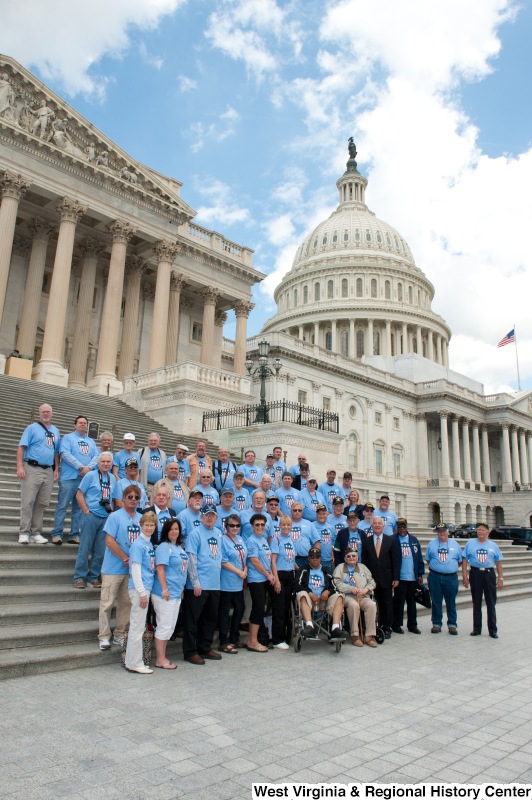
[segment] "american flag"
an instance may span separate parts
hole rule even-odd
[[[499,342],[497,346],[498,348],[506,345],[510,343],[515,342],[515,331],[513,328],[509,333],[505,335],[501,341]]]

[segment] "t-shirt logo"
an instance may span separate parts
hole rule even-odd
[[[267,544],[263,544],[262,546],[265,553],[268,561],[272,560],[271,559],[271,552]]]
[[[184,467],[179,466],[179,478],[180,480],[184,480],[185,476],[185,471]]]
[[[333,501],[332,500],[336,495],[336,490],[334,489],[327,491],[327,494],[329,501]]]
[[[155,454],[150,456],[150,462],[153,469],[159,469],[161,465],[161,460],[159,455]]]
[[[301,530],[299,527],[293,527],[291,531],[291,535],[294,541],[296,541],[300,538]]]
[[[85,441],[81,441],[79,442],[78,443],[79,449],[83,456],[84,455],[88,455],[89,451],[89,443]]]
[[[290,561],[294,559],[294,550],[293,546],[291,542],[288,542],[284,544],[285,554],[287,560]]]
[[[200,523],[201,525],[201,520],[198,519],[193,521],[193,526],[195,527],[199,527]]]
[[[285,499],[286,505],[290,508],[293,504],[294,503],[294,499],[292,495],[286,495]]]
[[[55,439],[54,433],[48,432],[45,435],[45,442],[48,447],[54,447]]]
[[[213,505],[214,503],[214,498],[210,495],[206,495],[204,498],[205,504],[208,505]]]
[[[312,588],[313,589],[320,589],[322,584],[322,580],[320,576],[318,575],[310,575],[309,581]],[[312,593],[316,594],[316,591]]]
[[[183,498],[183,490],[179,487],[175,486],[177,487],[174,487],[174,497],[178,500],[182,500]]]
[[[311,502],[314,509],[317,507],[318,503],[318,498],[314,497],[316,496],[311,496]]]
[[[154,572],[155,570],[155,554],[151,555],[150,556],[150,568],[151,572]]]
[[[188,561],[188,557],[186,553],[182,553],[180,554],[181,560],[181,568],[183,572],[187,572]]]
[[[323,544],[328,544],[330,543],[330,539],[331,537],[329,532],[322,531],[321,534],[321,540],[325,543]]]
[[[258,470],[255,468],[251,468],[250,471],[250,476],[252,480],[256,480],[258,475]]]
[[[206,467],[206,463],[205,458],[198,458],[198,464],[201,470],[205,469]]]
[[[284,469],[280,466],[276,466],[275,468],[275,472],[282,472],[283,470]]]
[[[237,495],[235,499],[236,504],[239,510],[243,510],[245,507],[246,499],[245,501],[245,496],[241,495]]]
[[[357,552],[358,552],[360,544],[361,544],[360,539],[356,538],[350,538],[348,542],[348,546],[353,548],[357,550]]]
[[[208,542],[209,546],[214,558],[217,558],[218,554],[218,540],[214,537],[209,537]]]
[[[438,551],[438,556],[441,562],[445,562],[447,560],[448,554],[448,549],[439,548]]]
[[[238,553],[242,566],[244,569],[245,554],[244,550],[244,546],[240,543],[239,542],[235,542],[235,547]]]
[[[103,483],[101,487],[102,497],[103,498],[101,499],[108,500],[110,496],[110,483]]]
[[[409,543],[401,543],[401,550],[403,558],[410,558],[411,556],[411,549]]]
[[[127,532],[128,538],[131,544],[136,540],[140,533],[140,526],[137,524],[132,524],[127,526]]]
[[[480,563],[484,564],[486,562],[488,555],[488,551],[485,549],[480,549],[478,550],[477,551],[477,557]]]
[[[349,576],[348,583],[351,585],[356,586],[356,580],[354,570],[350,570],[349,572]]]

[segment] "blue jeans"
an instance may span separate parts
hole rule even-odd
[[[105,545],[106,535],[104,531],[104,526],[107,520],[107,516],[101,517],[91,512],[89,515],[82,514],[81,527],[80,543],[75,566],[74,583],[80,578],[86,582],[92,582],[99,578],[104,557],[106,544]],[[89,556],[91,556],[90,569],[89,566]]]
[[[54,519],[54,526],[52,532],[52,537],[63,537],[63,527],[68,507],[72,502],[71,515],[71,531],[68,538],[71,539],[79,535],[81,511],[75,496],[81,482],[81,478],[59,481],[59,488],[58,499]]]
[[[443,619],[442,603],[444,598],[447,611],[447,623],[448,627],[457,627],[456,597],[458,592],[458,580],[457,573],[445,574],[429,571],[428,578],[428,585],[431,596],[432,604],[432,622],[433,626],[441,627]]]

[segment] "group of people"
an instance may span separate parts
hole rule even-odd
[[[51,542],[62,545],[65,516],[71,503],[71,524],[67,542],[79,545],[73,582],[76,589],[100,588],[99,647],[123,646],[128,631],[125,667],[133,672],[152,672],[143,662],[143,636],[148,615],[155,620],[155,668],[176,669],[166,655],[167,640],[182,635],[184,660],[197,665],[245,650],[266,654],[269,637],[275,649],[289,649],[291,601],[296,596],[305,636],[314,636],[313,612],[324,611],[331,617],[330,640],[350,639],[353,645],[375,647],[377,619],[386,639],[402,633],[405,603],[408,631],[419,635],[415,594],[426,570],[419,540],[409,532],[407,520],[391,512],[389,498],[383,494],[376,509],[372,503],[362,503],[348,471],[338,484],[336,470],[328,469],[325,481],[319,484],[303,453],[288,470],[281,447],[275,447],[260,466],[253,450],[248,450],[240,466],[231,461],[229,451],[222,447],[215,462],[206,454],[206,442],[198,440],[194,454],[182,443],[168,458],[157,434],[150,435],[146,446],[135,452],[135,434],[125,433],[121,452],[112,453],[113,434],[102,432],[99,448],[87,434],[88,420],[82,415],[74,421],[74,431],[62,437],[52,423],[52,408],[45,403],[39,410],[39,419],[24,431],[17,452],[17,473],[22,483],[19,543],[49,543],[42,533],[43,510],[48,506],[54,481],[59,480],[59,494]],[[445,598],[449,633],[457,635],[456,600],[460,564],[464,586],[470,586],[474,605],[474,636],[482,632],[481,601],[486,598],[489,635],[497,639],[495,608],[496,590],[502,588],[502,556],[485,525],[479,525],[477,539],[469,540],[463,552],[457,542],[449,539],[447,526],[440,522],[425,554],[432,605],[432,633],[441,632]],[[271,608],[271,638],[264,625],[266,604]],[[112,637],[109,618],[116,602],[116,626]],[[219,651],[212,650],[216,626],[219,630]],[[245,643],[240,639],[243,628],[249,632]]]

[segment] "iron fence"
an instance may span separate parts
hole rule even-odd
[[[202,432],[238,427],[247,427],[257,424],[266,424],[276,422],[286,422],[329,432],[339,433],[339,415],[332,412],[310,407],[306,405],[282,400],[270,402],[264,405],[258,404],[247,405],[224,410],[204,412],[203,417]]]

